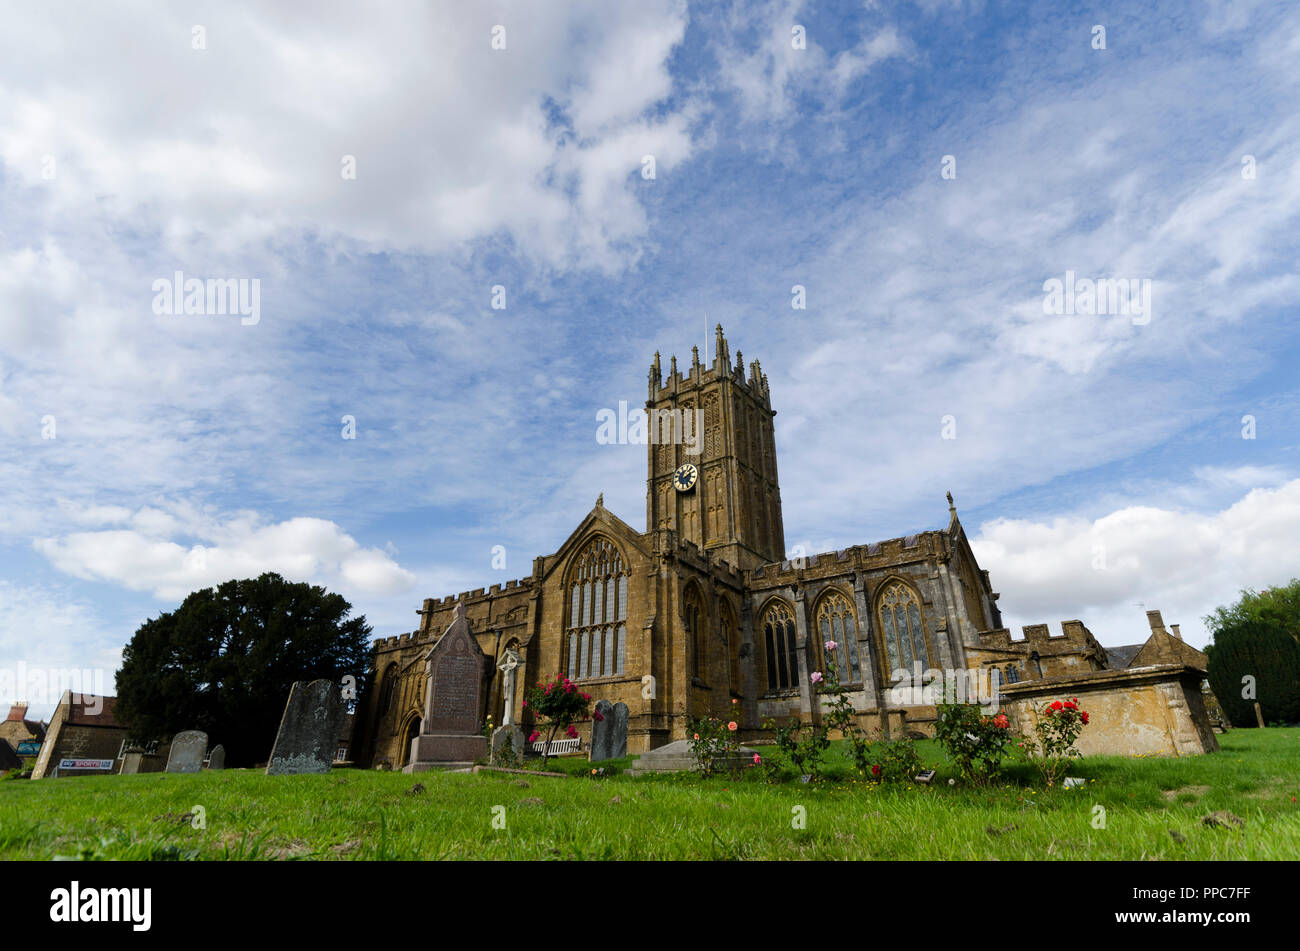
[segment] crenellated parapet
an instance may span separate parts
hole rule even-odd
[[[372,644],[372,652],[377,653],[405,649],[418,643],[420,638],[420,631],[393,636],[377,638]]]
[[[916,562],[927,562],[945,559],[950,554],[950,546],[943,531],[929,531],[893,539],[761,565],[746,573],[747,581],[765,586],[776,584],[788,584],[800,579],[807,580],[833,576],[856,570],[866,572],[888,569]]]
[[[661,555],[670,551],[681,562],[711,575],[715,580],[739,588],[744,586],[746,578],[745,572],[726,561],[716,558],[691,540],[682,538],[674,532],[662,532],[665,537],[658,550]]]

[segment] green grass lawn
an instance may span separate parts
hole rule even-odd
[[[1300,851],[1300,729],[1236,730],[1220,737],[1220,753],[1192,758],[1092,758],[1078,761],[1071,773],[1090,780],[1081,790],[1044,790],[1019,766],[995,789],[951,787],[942,753],[932,742],[918,744],[926,761],[940,770],[933,786],[879,786],[864,782],[841,759],[826,782],[767,784],[757,770],[705,780],[692,774],[592,778],[586,760],[552,759],[550,766],[572,774],[567,778],[489,774],[466,775],[339,770],[324,776],[268,776],[251,771],[0,782],[0,859],[46,859],[58,856],[104,859],[968,859],[1297,859]],[[1221,809],[1245,820],[1241,828],[1208,827],[1200,818]],[[201,806],[206,827],[195,830],[188,816]],[[1105,808],[1105,828],[1094,828],[1095,806]]]

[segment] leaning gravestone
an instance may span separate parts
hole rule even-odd
[[[479,732],[483,702],[485,676],[490,669],[491,661],[482,651],[469,629],[464,601],[456,605],[453,622],[439,640],[425,655],[426,687],[424,716],[421,722],[421,733],[412,740],[408,765],[402,769],[406,773],[469,766],[476,760],[488,758],[488,740]]]
[[[266,775],[281,775],[329,772],[344,724],[346,714],[339,689],[330,681],[321,679],[311,682],[295,682],[291,689],[266,771]]]
[[[208,766],[209,770],[220,770],[224,769],[225,753],[223,745],[219,744],[210,751]]]
[[[613,758],[614,705],[607,700],[601,698],[595,705],[595,714],[593,718],[589,761],[598,762]]]
[[[202,731],[190,730],[175,735],[172,740],[166,768],[166,773],[199,773],[208,742],[208,735]]]
[[[627,741],[629,710],[625,703],[619,702],[613,708],[613,724],[611,743],[611,758],[620,758],[627,756]]]

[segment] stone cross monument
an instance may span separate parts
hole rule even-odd
[[[503,688],[504,708],[502,726],[514,724],[513,705],[517,670],[522,662],[521,656],[512,649],[507,649],[497,667],[503,673]]]
[[[514,698],[518,668],[523,664],[522,657],[512,649],[506,649],[497,667],[502,673],[502,688],[504,704],[502,723],[493,733],[491,740],[492,759],[496,762],[499,752],[507,742],[511,743],[516,757],[522,757],[524,752],[524,736],[514,718]]]

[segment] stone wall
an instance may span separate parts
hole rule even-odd
[[[1184,756],[1218,751],[1200,691],[1205,672],[1191,666],[1171,664],[1095,672],[1081,677],[1055,677],[1002,686],[1002,706],[1018,732],[1031,732],[1044,706],[1055,700],[1078,698],[1080,708],[1087,711],[1091,717],[1075,746],[1085,755],[1157,755]]]

